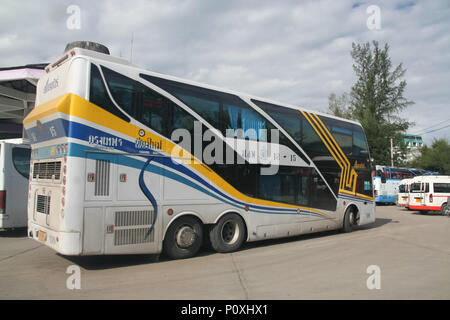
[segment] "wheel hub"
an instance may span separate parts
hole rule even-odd
[[[190,226],[182,226],[178,231],[176,237],[176,241],[178,246],[182,248],[186,248],[191,246],[194,244],[196,237],[196,233],[194,229]]]

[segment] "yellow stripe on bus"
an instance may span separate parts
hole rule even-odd
[[[316,115],[314,115],[321,124],[323,129],[327,132],[328,135],[332,140],[342,156],[345,160],[347,165],[348,171],[346,177],[346,187],[351,188],[352,188],[353,192],[357,191],[356,190],[356,183],[357,175],[356,171],[352,168],[350,162],[336,141],[320,118]]]
[[[331,149],[324,138],[321,133],[316,127],[312,120],[310,118],[309,120],[309,115],[305,112],[301,111],[304,116],[308,121],[312,127],[324,144],[329,151],[332,156],[341,168],[341,177],[339,185],[339,189],[343,188],[342,187],[343,179],[342,177],[345,175],[343,173],[345,169],[344,168],[344,163],[340,161]]]

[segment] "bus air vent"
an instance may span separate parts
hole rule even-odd
[[[36,211],[47,215],[50,213],[50,196],[38,195],[37,194]]]
[[[153,210],[142,210],[138,211],[119,211],[115,212],[114,246],[149,243],[154,241],[154,233],[153,231],[146,237],[153,221]]]
[[[110,161],[108,160],[96,160],[95,175],[95,196],[109,196],[110,173]]]

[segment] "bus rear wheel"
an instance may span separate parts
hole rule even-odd
[[[203,240],[203,230],[202,225],[196,218],[189,216],[184,216],[177,219],[169,226],[163,244],[164,251],[171,259],[182,259],[189,258],[195,255],[201,247]]]
[[[350,207],[346,210],[344,218],[342,231],[346,233],[352,232],[353,230],[353,226],[358,224],[358,218],[357,209],[353,208],[354,207]]]
[[[443,203],[441,207],[441,210],[440,211],[442,216],[446,215],[450,216],[450,204],[444,203]]]
[[[245,225],[243,220],[238,214],[230,213],[232,214],[227,214],[221,218],[219,220],[216,224],[211,227],[209,235],[210,239],[211,245],[213,249],[220,253],[227,253],[235,251],[239,249],[245,240],[245,236],[246,232]]]

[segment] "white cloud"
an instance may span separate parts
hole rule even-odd
[[[378,41],[389,44],[393,67],[403,62],[407,84],[406,97],[416,102],[403,115],[417,124],[410,132],[415,133],[442,120],[449,113],[450,53],[450,7],[447,0],[435,1],[400,1],[352,2],[327,0],[319,1],[252,1],[162,0],[125,2],[121,1],[26,1],[4,0],[0,9],[0,59],[2,66],[49,62],[61,54],[67,42],[78,40],[89,40],[107,44],[112,54],[129,59],[131,55],[131,40],[133,36],[133,63],[147,69],[249,93],[318,110],[327,110],[328,96],[332,91],[338,94],[349,90],[355,81],[350,54],[352,42]],[[81,8],[82,30],[66,29],[67,7],[75,3]],[[381,12],[381,30],[368,30],[366,8],[372,4],[379,5]],[[430,143],[433,137],[450,136],[450,128],[423,136]]]

